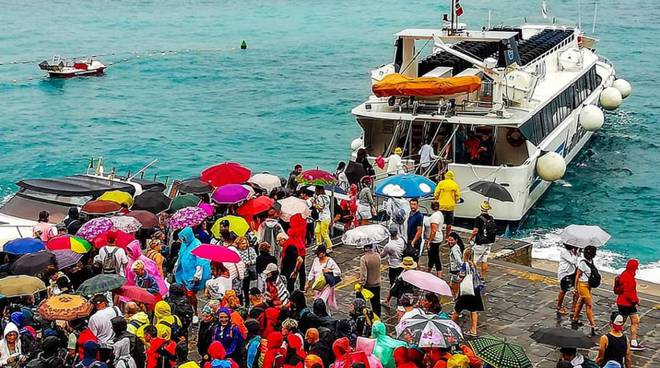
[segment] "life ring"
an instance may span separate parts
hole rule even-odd
[[[508,128],[506,136],[506,138],[509,144],[514,147],[518,147],[522,145],[525,141],[526,140],[520,131],[516,128]]]

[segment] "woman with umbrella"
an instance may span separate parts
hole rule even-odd
[[[329,235],[329,229],[331,217],[330,210],[330,205],[331,201],[329,196],[325,192],[324,188],[321,186],[316,186],[315,193],[311,200],[311,204],[318,214],[318,219],[314,228],[315,240],[317,244],[325,243],[326,248],[331,251],[333,245]]]
[[[452,320],[457,321],[462,311],[466,310],[470,312],[471,325],[469,331],[465,334],[475,336],[477,335],[478,312],[484,310],[483,302],[481,295],[481,291],[483,287],[477,271],[477,267],[474,261],[474,254],[472,249],[468,248],[463,253],[463,263],[460,269],[459,275],[460,281],[460,289],[458,298],[455,305],[454,311],[452,315]]]
[[[194,309],[197,310],[197,300],[196,293],[203,287],[210,276],[210,261],[199,258],[191,252],[202,243],[194,237],[193,228],[187,227],[180,231],[178,236],[181,241],[175,272],[175,278],[177,283],[184,285],[189,300]]]

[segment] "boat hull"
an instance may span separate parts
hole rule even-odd
[[[104,73],[105,67],[91,70],[85,70],[63,71],[49,71],[48,73],[50,78],[68,78],[86,76],[99,75]]]

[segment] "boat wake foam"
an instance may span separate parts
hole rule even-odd
[[[559,262],[559,253],[561,242],[559,235],[561,229],[557,229],[550,231],[544,231],[538,230],[519,239],[533,244],[532,257],[536,259],[542,259]],[[596,264],[598,268],[604,271],[616,274],[621,273],[628,257],[605,249],[599,249],[596,259]],[[642,264],[637,272],[638,279],[656,283],[660,280],[660,261],[647,264]],[[621,267],[616,266],[621,264]]]

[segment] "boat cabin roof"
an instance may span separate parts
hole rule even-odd
[[[518,35],[518,32],[512,31],[495,31],[467,30],[463,31],[453,36],[447,36],[447,31],[442,29],[425,29],[410,28],[401,31],[395,34],[396,37],[403,38],[413,38],[419,40],[423,40],[432,39],[434,35],[438,36],[444,40],[460,40],[483,41],[494,41],[507,40]]]
[[[117,190],[127,192],[131,194],[135,194],[135,187],[128,182],[84,175],[75,175],[66,177],[50,179],[28,179],[22,180],[16,183],[20,188],[46,193],[56,194],[66,196],[88,196],[97,197],[110,190]],[[164,184],[156,182],[134,179],[135,183],[139,184],[146,190],[153,188],[164,189]]]

